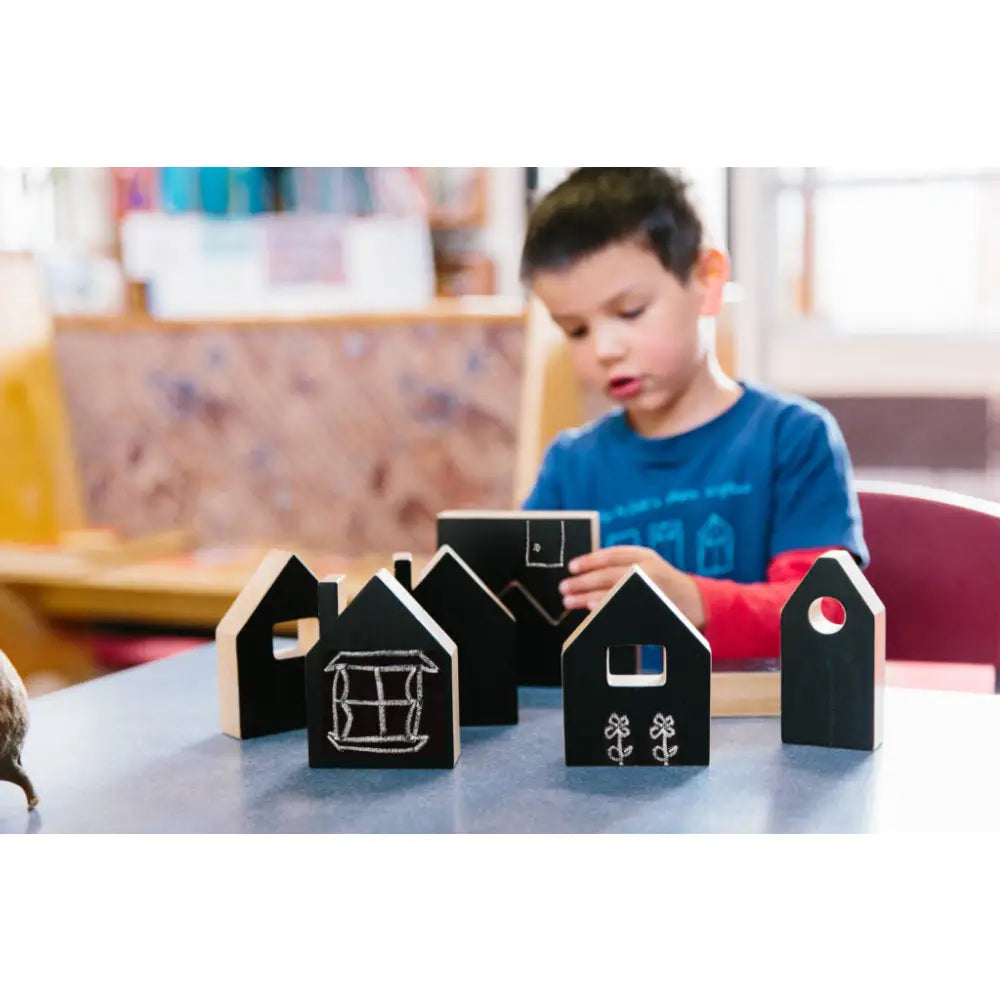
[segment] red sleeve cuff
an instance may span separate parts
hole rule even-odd
[[[739,584],[732,581],[694,576],[692,578],[699,590],[705,616],[704,633],[716,660],[778,657],[780,646],[780,609],[793,587],[777,584]]]
[[[743,584],[728,580],[692,576],[701,597],[705,618],[703,630],[715,660],[773,658],[780,656],[780,615],[783,605],[819,555],[827,549],[789,551],[776,557],[769,565],[767,583]]]

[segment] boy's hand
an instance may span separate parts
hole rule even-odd
[[[697,629],[705,625],[705,616],[699,590],[692,578],[674,567],[653,550],[635,546],[617,546],[599,550],[576,558],[568,565],[572,575],[560,583],[564,606],[568,609],[582,608],[590,611],[597,607],[609,590],[615,586],[632,565],[638,565],[683,612]]]

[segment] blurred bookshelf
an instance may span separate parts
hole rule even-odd
[[[28,251],[38,258],[52,315],[149,315],[171,321],[195,315],[307,315],[386,311],[414,311],[441,298],[511,294],[509,260],[501,268],[508,287],[498,288],[497,241],[490,228],[510,225],[496,214],[489,168],[114,167],[110,168],[0,168],[0,250]]]
[[[422,172],[430,198],[429,218],[432,230],[445,232],[480,228],[488,223],[488,192],[489,176],[486,168],[424,168]]]
[[[445,298],[473,295],[491,295],[497,292],[495,260],[482,250],[469,248],[469,238],[488,225],[489,172],[481,168],[437,168],[427,176],[431,204],[429,216],[432,233],[437,294]]]

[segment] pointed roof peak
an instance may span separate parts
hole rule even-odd
[[[217,633],[234,634],[241,630],[284,572],[297,565],[315,580],[315,576],[306,564],[295,554],[286,550],[276,548],[268,551],[262,560],[247,580],[217,626]]]
[[[457,647],[453,641],[404,586],[397,581],[392,573],[382,568],[367,582],[355,598],[346,607],[341,618],[348,616],[351,612],[351,608],[363,595],[365,591],[377,584],[384,586],[397,600],[442,647],[450,653],[456,653]]]
[[[415,585],[415,589],[420,586],[435,568],[447,559],[453,560],[469,577],[474,584],[481,588],[508,617],[514,622],[515,617],[494,592],[456,551],[449,544],[442,544],[429,562],[428,562]]]
[[[597,618],[604,610],[620,599],[620,594],[627,586],[641,585],[662,603],[671,614],[685,626],[692,636],[710,652],[711,650],[706,638],[691,622],[686,616],[639,565],[633,564],[623,575],[616,585],[607,593],[602,601],[587,617],[568,638],[564,644],[563,649],[567,649]]]
[[[817,570],[818,566],[821,571],[824,566],[835,565],[855,590],[873,614],[878,614],[885,611],[884,604],[850,553],[842,549],[837,549],[821,554],[815,561],[800,583],[801,588]],[[795,596],[799,588],[795,589],[789,600]]]
[[[453,559],[464,569],[472,575],[477,576],[465,561],[450,545],[445,543],[440,546],[426,565],[421,573],[418,583],[422,581],[442,560],[449,557]]]

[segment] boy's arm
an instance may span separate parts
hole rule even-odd
[[[854,484],[850,456],[841,431],[835,419],[825,409],[818,412],[792,411],[779,431],[775,454],[773,509],[771,513],[768,550],[771,560],[792,552],[804,550],[842,548],[850,552],[863,568],[868,564],[868,552],[863,538],[860,508]]]
[[[766,583],[742,584],[727,580],[691,576],[698,588],[705,614],[704,633],[711,647],[714,660],[774,658],[780,654],[780,612],[783,605],[819,556],[830,548],[791,550],[778,556],[768,565]],[[834,609],[823,608],[830,620],[836,621]]]
[[[562,581],[560,589],[566,607],[593,610],[631,565],[639,565],[690,620],[705,633],[716,659],[752,659],[777,657],[780,649],[780,610],[818,556],[839,546],[792,550],[777,557],[768,565],[767,582],[747,584],[683,573],[668,563],[654,550],[632,546],[618,546],[577,557],[569,565],[571,576]],[[824,606],[823,611],[831,621],[839,621],[836,606]]]
[[[825,409],[808,412],[790,411],[779,433],[776,456],[775,499],[769,544],[773,556],[767,568],[767,583],[749,584],[692,576],[700,595],[705,617],[703,629],[717,659],[770,658],[780,655],[780,609],[820,554],[835,549],[846,548],[863,567],[869,559],[862,533],[860,511],[854,486],[850,457],[838,424]],[[834,621],[834,610],[824,606],[824,612]]]

